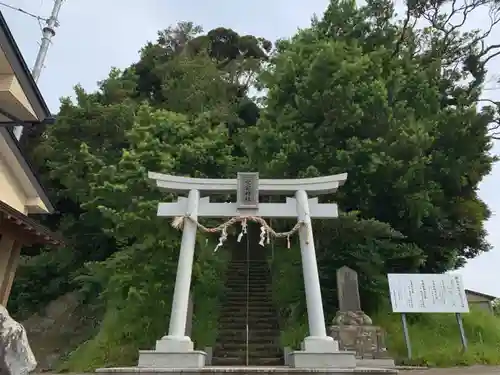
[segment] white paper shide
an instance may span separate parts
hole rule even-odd
[[[464,313],[469,312],[468,304],[462,279],[460,275],[454,274],[388,274],[390,295],[393,312],[402,313]]]

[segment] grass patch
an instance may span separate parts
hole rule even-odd
[[[469,349],[464,353],[462,349],[458,327],[454,314],[428,314],[408,315],[409,332],[412,348],[413,357],[411,361],[407,359],[407,353],[403,335],[400,314],[379,314],[373,317],[374,323],[383,327],[387,333],[387,343],[389,351],[400,364],[424,365],[435,367],[446,367],[479,364],[495,365],[500,363],[500,318],[481,310],[473,309],[470,313],[462,315]]]
[[[227,266],[230,258],[230,253],[224,249],[214,254],[213,249],[216,246],[206,246],[200,253],[199,261],[195,264],[192,275],[197,276],[198,282],[193,286],[194,300],[192,335],[192,339],[198,349],[203,350],[206,346],[214,347],[218,333],[218,324],[220,309],[219,300],[225,289],[224,283]]]
[[[281,330],[280,341],[281,346],[296,349],[300,349],[300,344],[308,333],[307,316],[304,300],[304,286],[302,276],[302,271],[300,254],[300,250],[295,246],[290,249],[282,247],[276,248],[269,256],[268,261],[270,266],[272,279],[272,290],[273,300],[278,309],[279,322]]]

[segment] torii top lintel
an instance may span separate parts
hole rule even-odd
[[[304,190],[310,195],[317,195],[333,193],[344,184],[347,178],[347,173],[320,177],[300,179],[259,179],[259,195],[277,195],[293,193],[299,190]],[[183,177],[153,172],[148,172],[148,178],[156,182],[157,187],[170,192],[182,193],[191,190],[197,190],[203,193],[221,193],[236,192],[238,187],[238,183],[237,179],[216,179]]]

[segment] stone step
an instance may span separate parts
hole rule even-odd
[[[247,308],[245,307],[261,309],[266,308],[270,309],[275,310],[274,305],[271,301],[262,300],[258,299],[251,299],[241,298],[235,297],[237,298],[225,299],[224,301],[224,305],[229,307],[230,306],[236,308]]]
[[[242,297],[242,296],[246,298],[247,294],[247,291],[245,287],[244,289],[240,290],[230,289],[226,290],[223,297],[225,298],[238,297]],[[258,298],[264,299],[268,298],[272,296],[272,292],[269,290],[249,290],[248,296]]]
[[[269,284],[271,280],[267,280],[266,281],[265,276],[256,276],[248,279],[245,277],[233,277],[227,278],[225,283],[228,285],[232,283],[237,284],[242,284],[247,285],[247,280],[250,286],[251,285],[265,285]]]
[[[224,304],[221,306],[225,306],[244,309],[248,308],[247,307],[247,302],[249,307],[256,307],[272,309],[273,311],[276,310],[271,302],[266,301],[262,299],[252,298],[248,298],[248,300],[245,298],[240,298],[236,297],[236,298],[227,299],[221,302]]]
[[[247,269],[247,265],[230,265],[226,270],[226,275],[229,275],[235,273],[242,274],[246,275],[248,271],[250,274],[255,273],[261,273],[270,274],[270,270],[269,267],[265,266],[251,266]]]
[[[246,299],[242,299],[235,302],[233,300],[232,302],[226,301],[223,304],[221,310],[236,310],[238,311],[242,309],[246,311],[246,310],[259,311],[271,311],[275,312],[276,310],[273,305],[262,300],[248,299],[248,302]]]
[[[272,297],[271,293],[265,293],[259,294],[249,293],[247,296],[247,293],[231,293],[224,297],[221,302],[225,304],[232,304],[233,301],[236,304],[246,304],[247,300],[254,304],[272,304]]]
[[[270,283],[271,282],[266,280],[261,277],[256,278],[247,280],[245,277],[245,279],[239,278],[234,278],[226,279],[225,284],[227,286],[239,286],[244,285],[246,288],[247,284],[251,286],[260,286],[264,285],[266,286],[270,284]]]
[[[226,285],[225,283],[226,293],[235,292],[245,292],[246,294],[247,288],[251,293],[254,292],[270,292],[271,288],[266,284],[251,284],[247,286],[247,284],[245,283],[227,283]]]
[[[219,337],[217,343],[213,345],[219,352],[230,351],[235,351],[236,347],[231,345],[241,345],[246,344],[246,339],[240,339],[236,341],[231,341],[231,337],[226,338],[222,337]],[[273,353],[277,350],[280,351],[279,339],[275,338],[269,338],[265,339],[249,340],[249,344],[255,347],[272,349]],[[225,346],[219,346],[219,344],[223,344]]]
[[[276,312],[272,311],[253,311],[248,313],[244,310],[225,310],[225,309],[221,311],[219,316],[221,323],[227,321],[231,320],[235,320],[244,321],[248,317],[249,322],[254,322],[260,320],[273,320],[278,318]]]
[[[238,275],[247,275],[248,272],[250,275],[255,274],[264,274],[269,275],[271,270],[267,267],[259,266],[261,267],[251,267],[247,269],[247,267],[245,266],[229,266],[226,270],[226,276],[231,275],[237,274]]]
[[[247,294],[247,292],[233,292],[227,294],[223,297],[223,301],[233,301],[238,304],[241,303],[246,302],[247,297],[255,302],[259,301],[260,303],[272,305],[274,301],[273,300],[273,296],[271,292],[264,292],[258,293],[251,291]]]
[[[258,289],[254,288],[249,288],[247,291],[246,287],[239,289],[233,289],[227,288],[225,293],[221,297],[223,301],[228,298],[234,298],[232,297],[238,298],[245,297],[245,300],[247,296],[266,301],[272,301],[272,294],[271,290],[263,288],[263,287]]]
[[[266,264],[252,264],[247,267],[247,266],[248,265],[239,263],[240,264],[229,264],[227,268],[226,269],[227,275],[231,272],[247,272],[247,270],[251,272],[253,271],[258,272],[270,272],[270,267]]]
[[[248,306],[259,307],[266,307],[275,310],[274,305],[270,300],[270,298],[264,298],[252,296],[237,296],[230,296],[225,299],[221,301],[222,307],[227,306],[246,308],[248,302]]]
[[[268,311],[276,313],[276,309],[270,304],[266,304],[261,302],[255,301],[250,301],[250,299],[248,304],[244,303],[237,303],[235,304],[226,302],[221,309],[221,311],[239,311],[243,310],[246,311],[259,312],[263,311],[268,312]]]
[[[235,357],[212,357],[212,365],[217,366],[246,366],[246,356],[241,357],[237,356]],[[279,366],[284,364],[283,357],[261,357],[259,358],[249,357],[249,366]]]
[[[214,348],[214,352],[219,352],[221,351],[229,353],[232,352],[244,352],[248,349],[249,353],[256,353],[267,352],[272,354],[272,355],[280,353],[280,346],[276,343],[265,344],[257,343],[253,343],[249,341],[248,347],[246,341],[240,342],[219,342],[215,344]]]
[[[261,351],[257,352],[249,352],[248,355],[249,359],[256,360],[260,359],[261,358],[280,358],[281,354],[275,351],[271,352]],[[214,356],[221,357],[226,357],[239,358],[237,357],[244,359],[246,358],[246,351],[242,350],[244,351],[219,351],[221,352],[214,351]]]
[[[252,339],[263,337],[279,337],[279,330],[271,329],[253,329],[249,331],[249,337]],[[229,337],[246,337],[246,329],[240,330],[241,331],[230,329],[219,329],[218,332],[219,338],[220,336]]]
[[[228,329],[246,331],[248,324],[248,329],[259,330],[279,330],[279,324],[277,320],[272,318],[249,317],[247,322],[246,317],[232,317],[228,316],[226,317],[222,316],[219,321],[219,327],[224,330]]]
[[[266,308],[275,311],[274,305],[271,304],[262,299],[250,298],[247,299],[242,297],[243,298],[232,298],[228,300],[221,301],[223,310],[225,306],[240,309],[247,309],[247,301],[249,307],[256,307],[261,309]]]
[[[237,282],[239,283],[226,283],[225,286],[226,292],[234,292],[241,293],[243,292],[246,293],[248,289],[251,292],[270,292],[271,290],[267,283],[258,284],[256,283],[248,285],[245,283],[241,283]]]
[[[273,292],[269,289],[261,288],[258,289],[252,288],[247,289],[246,287],[239,289],[232,288],[227,288],[223,296],[220,296],[224,299],[234,297],[238,298],[239,297],[246,296],[259,298],[268,301],[272,301]]]
[[[251,284],[247,286],[246,284],[225,284],[225,292],[223,296],[229,296],[233,294],[239,295],[243,294],[247,294],[247,291],[252,294],[261,295],[268,295],[272,294],[272,290],[269,284],[255,285],[257,284]]]
[[[253,345],[266,346],[270,345],[275,346],[279,346],[279,335],[269,335],[261,337],[257,337],[249,333],[249,340],[248,338],[249,343]],[[242,343],[246,343],[246,331],[240,331],[239,335],[219,335],[217,339],[217,343],[226,344],[236,343],[237,344]]]
[[[246,266],[242,267],[227,267],[225,275],[228,276],[233,275],[244,276],[246,277],[247,273],[251,276],[255,274],[264,275],[270,275],[270,271],[269,268],[259,267],[260,268],[252,267],[251,267],[247,270]]]
[[[222,312],[219,317],[219,321],[221,328],[224,328],[223,325],[229,322],[245,323],[245,327],[247,322],[247,317],[248,319],[248,323],[253,325],[258,324],[262,322],[266,322],[266,323],[270,322],[277,321],[277,317],[276,314],[268,313],[256,314],[248,315],[245,313],[240,313]]]
[[[277,320],[262,319],[257,321],[253,320],[249,320],[248,323],[249,330],[270,330],[274,329],[279,330],[279,325]],[[245,319],[238,320],[233,318],[232,320],[229,318],[221,318],[219,322],[219,327],[222,327],[222,329],[242,330],[246,330],[247,323]]]
[[[263,273],[270,274],[270,270],[268,266],[261,265],[257,266],[251,266],[247,269],[247,265],[229,265],[227,269],[226,270],[226,275],[229,275],[233,273],[243,274],[247,275],[247,270],[251,274],[255,272],[256,273]]]
[[[248,302],[248,306],[259,307],[266,307],[271,309],[276,310],[273,303],[271,302],[271,298],[264,298],[252,296],[248,296],[229,296],[225,299],[221,301],[222,308],[223,306],[231,307],[246,308]]]
[[[249,316],[278,316],[275,309],[267,306],[259,307],[261,306],[253,306],[251,305],[247,307],[243,305],[239,306],[230,305],[222,308],[219,316],[232,315],[242,315],[247,316],[247,312]]]

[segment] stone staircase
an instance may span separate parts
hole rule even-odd
[[[226,293],[221,302],[223,304],[219,321],[219,335],[213,352],[212,365],[217,366],[272,366],[283,365],[283,354],[279,344],[280,335],[277,312],[273,305],[271,291],[271,276],[265,254],[269,247],[263,248],[258,245],[258,239],[250,233],[258,234],[258,227],[249,227],[249,248],[250,260],[247,256],[246,237],[240,243],[234,246],[232,257],[227,273],[226,286]],[[248,344],[247,341],[247,320],[248,322]]]

